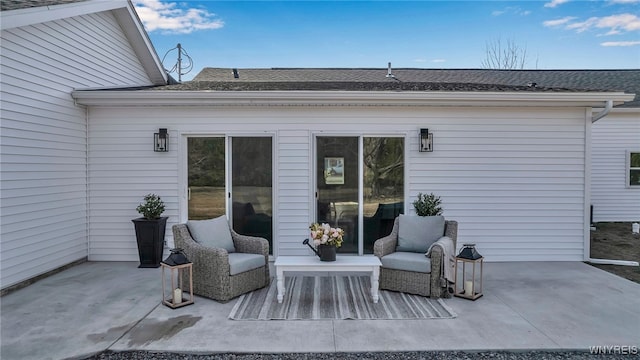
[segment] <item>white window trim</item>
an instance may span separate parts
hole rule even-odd
[[[640,154],[640,149],[638,150],[627,150],[626,154],[625,163],[625,175],[626,179],[625,180],[626,188],[635,189],[639,189],[640,191],[640,185],[631,185],[630,182],[630,175],[631,170],[640,170],[640,167],[631,167],[631,155],[632,153],[636,153]]]

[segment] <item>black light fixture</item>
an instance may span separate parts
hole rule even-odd
[[[168,133],[166,128],[160,128],[158,133],[154,133],[154,151],[157,152],[168,152],[168,148],[169,138]]]
[[[425,128],[421,128],[423,129],[420,129],[420,147],[419,151],[422,152],[432,152],[433,150],[433,133],[429,133],[429,129]]]

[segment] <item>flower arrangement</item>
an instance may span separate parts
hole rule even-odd
[[[311,238],[315,246],[322,245],[333,245],[339,247],[342,245],[344,233],[344,230],[340,228],[332,228],[329,224],[325,223],[321,224],[316,223],[312,223],[309,228]]]

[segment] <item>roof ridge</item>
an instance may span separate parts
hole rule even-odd
[[[634,69],[493,69],[471,68],[422,68],[400,67],[394,67],[393,70],[412,70],[435,71],[479,71],[512,72],[599,72],[622,71],[640,71],[640,68]],[[203,69],[221,69],[256,70],[335,70],[383,70],[387,72],[388,68],[362,67],[276,67],[254,68],[228,67],[204,67]]]

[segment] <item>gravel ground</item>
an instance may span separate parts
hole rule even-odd
[[[268,354],[214,354],[210,355],[192,354],[163,353],[139,351],[117,352],[106,351],[85,360],[218,360],[329,360],[337,359],[354,360],[415,360],[424,359],[447,360],[483,359],[500,360],[534,360],[599,359],[632,359],[640,358],[639,354],[631,355],[616,354],[606,355],[591,355],[587,352],[549,352],[541,351],[519,352],[460,352],[456,351],[432,352],[390,352],[368,353],[302,353]]]

